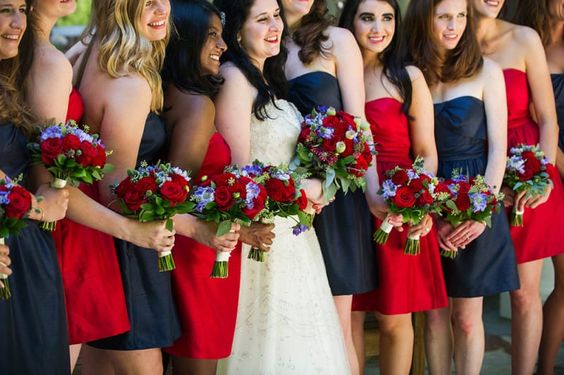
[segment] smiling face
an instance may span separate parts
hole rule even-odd
[[[18,54],[18,48],[27,24],[27,18],[26,14],[27,8],[24,0],[0,0],[0,60],[8,59],[14,57]]]
[[[433,31],[439,43],[439,49],[450,50],[456,48],[467,26],[467,15],[468,13],[466,0],[444,0],[437,4],[433,18]]]
[[[497,18],[506,0],[472,0],[475,9],[478,16],[490,18]],[[533,0],[536,1],[545,1],[543,0]]]
[[[355,37],[363,53],[375,54],[379,54],[387,48],[393,39],[395,31],[395,15],[393,7],[385,1],[375,0],[365,0],[359,4],[359,6],[354,17],[353,28]]]
[[[77,7],[76,0],[36,0],[33,7],[33,11],[38,13],[38,14],[54,18],[58,18],[62,17],[67,16],[75,12]]]
[[[200,55],[201,63],[202,73],[206,75],[215,75],[219,74],[220,64],[220,57],[227,48],[227,47],[222,37],[223,28],[219,18],[216,14],[212,14],[210,22],[210,26],[208,32],[208,37]]]
[[[280,14],[280,10],[277,4],[276,0],[256,0],[250,9],[249,14],[242,27],[239,36],[241,46],[252,60],[260,63],[268,58],[280,54],[280,49],[281,37],[284,26]]]
[[[170,9],[171,9],[169,0],[146,0],[140,19],[139,25],[139,31],[141,35],[150,41],[156,41],[164,39],[167,35],[168,22],[169,22]]]

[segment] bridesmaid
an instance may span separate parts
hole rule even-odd
[[[5,245],[0,245],[0,273],[9,276],[12,274],[12,270],[10,269],[11,259],[9,255],[9,247]],[[1,288],[5,287],[1,280],[0,283],[0,288]]]
[[[505,167],[507,114],[505,106],[499,104],[499,98],[505,95],[502,72],[494,62],[482,57],[474,34],[473,7],[465,0],[419,0],[408,5],[405,23],[406,46],[414,63],[423,71],[431,90],[435,112],[435,133],[438,155],[438,176],[449,178],[453,169],[460,168],[471,176],[483,175],[487,183],[499,190]],[[438,221],[439,243],[443,249],[459,250],[456,259],[443,259],[443,269],[451,307],[428,312],[428,331],[433,336],[427,338],[427,351],[431,373],[445,374],[450,372],[453,349],[457,374],[480,374],[485,345],[482,315],[483,297],[517,289],[519,285],[513,248],[509,232],[507,217],[501,212],[493,214],[491,228],[480,222],[469,220],[454,228],[445,221]],[[452,345],[451,328],[454,338],[454,349]]]
[[[196,183],[203,177],[222,173],[225,166],[232,164],[229,146],[215,128],[215,109],[213,101],[223,81],[219,73],[219,59],[227,47],[222,37],[223,26],[221,20],[222,14],[211,4],[204,0],[173,0],[173,20],[176,32],[168,45],[162,74],[165,88],[164,118],[170,135],[169,156],[171,163],[192,172]],[[235,326],[239,292],[241,257],[240,247],[231,253],[229,275],[227,279],[211,279],[210,274],[216,255],[216,251],[187,237],[177,236],[175,258],[177,268],[172,273],[173,292],[179,311],[179,317],[183,329],[182,336],[165,351],[173,356],[174,374],[190,374],[215,375],[218,359],[230,356]],[[247,227],[241,227],[241,240],[268,250],[263,244],[272,244],[271,226],[252,224],[255,232],[251,233]],[[257,242],[251,242],[252,235],[257,235]],[[257,227],[264,227],[263,233],[256,231]]]
[[[289,86],[288,99],[295,104],[303,115],[309,114],[313,108],[320,105],[333,107],[364,118],[364,96],[362,70],[362,57],[352,34],[347,30],[332,26],[332,21],[327,15],[327,9],[324,0],[278,0],[279,5],[283,8],[290,35],[285,39],[288,55],[285,71]],[[341,192],[337,193],[335,201],[323,210],[314,220],[314,225],[321,247],[329,281],[344,335],[352,374],[359,374],[359,366],[352,338],[351,319],[352,295],[374,290],[378,284],[376,261],[372,245],[372,237],[373,225],[368,202],[374,211],[384,211],[385,204],[379,200],[377,195],[378,183],[375,169],[370,169],[367,178],[366,196],[359,190],[345,194]]]
[[[71,195],[67,219],[60,221],[57,229],[53,234],[64,284],[71,357],[71,369],[75,365],[82,343],[126,332],[130,327],[117,257],[112,235],[133,242],[142,247],[159,247],[159,242],[170,235],[162,223],[150,223],[144,224],[126,218],[98,203],[99,197],[97,184],[89,185],[82,184],[79,189],[69,188]],[[33,29],[36,39],[32,52],[34,57],[29,74],[22,78],[26,89],[26,99],[31,109],[37,116],[61,122],[71,119],[80,122],[83,111],[83,101],[77,89],[72,88],[72,67],[67,59],[50,41],[51,32],[58,18],[74,13],[76,6],[75,0],[64,3],[34,0],[32,18],[37,26]],[[75,85],[80,85],[80,76]]]
[[[133,0],[102,0],[93,2],[92,22],[87,29],[87,49],[79,45],[72,53],[76,54],[75,72],[83,69],[82,79],[78,88],[84,98],[84,121],[90,125],[95,132],[99,132],[108,149],[114,151],[108,161],[116,167],[100,184],[100,199],[103,204],[110,204],[115,199],[108,185],[124,179],[128,168],[132,168],[142,160],[152,163],[161,157],[166,138],[164,123],[155,113],[162,107],[163,99],[160,72],[170,28],[169,22],[170,6],[168,0],[141,2]],[[129,332],[90,343],[90,349],[84,353],[83,374],[112,373],[154,374],[163,372],[160,347],[170,346],[181,333],[171,289],[169,272],[158,273],[156,252],[116,238],[115,241],[131,328]],[[223,239],[216,239],[213,235],[213,230],[201,225],[191,216],[183,215],[175,220],[176,228],[181,234],[190,235],[215,247]],[[174,244],[173,232],[159,244],[156,250],[170,249]],[[233,239],[225,244],[229,248],[234,247],[237,235],[233,234]]]
[[[558,132],[554,98],[546,57],[539,35],[531,29],[496,19],[505,1],[490,3],[483,0],[473,0],[478,24],[476,32],[482,49],[482,53],[497,62],[504,71],[506,86],[509,118],[508,125],[508,149],[522,143],[532,145],[539,144],[551,163],[555,164]],[[529,374],[534,372],[542,331],[542,308],[540,296],[540,283],[543,259],[563,253],[564,232],[560,229],[564,227],[564,189],[561,179],[552,175],[553,186],[547,189],[543,196],[527,198],[524,194],[514,196],[506,188],[507,203],[525,211],[523,227],[511,227],[511,234],[515,245],[521,288],[511,293],[512,319],[512,367],[514,374]],[[535,107],[535,120],[530,112],[531,104]]]
[[[377,171],[381,180],[386,178],[385,171],[398,166],[409,169],[413,162],[412,155],[424,157],[426,169],[435,174],[437,170],[437,155],[433,130],[434,126],[432,98],[421,71],[413,65],[406,65],[401,52],[401,18],[399,5],[396,0],[350,0],[345,3],[339,25],[352,31],[362,52],[364,64],[364,77],[366,97],[365,113],[371,126],[378,153]],[[413,336],[411,313],[446,307],[447,299],[436,233],[431,231],[433,220],[428,215],[421,224],[412,227],[409,232],[421,235],[421,254],[417,256],[405,255],[403,250],[409,231],[392,232],[386,244],[375,249],[381,269],[378,290],[353,297],[353,311],[376,311],[380,330],[380,371],[384,374],[408,374],[411,367]],[[360,369],[364,368],[364,312],[353,313],[353,331],[359,355]],[[376,219],[375,228],[379,227],[382,220]]]
[[[564,0],[553,0],[539,1],[529,0],[531,1],[510,2],[506,4],[502,11],[502,18],[513,23],[531,27],[539,33],[546,52],[548,67],[551,74],[552,82],[556,103],[557,116],[559,127],[558,147],[556,157],[556,163],[561,179],[564,178],[564,45]],[[543,325],[542,336],[539,353],[539,360],[537,370],[538,374],[553,374],[556,359],[561,343],[564,338],[564,297],[564,252],[552,257],[555,275],[555,287],[544,304]]]
[[[68,346],[63,291],[54,245],[50,235],[39,228],[36,221],[58,220],[64,217],[68,201],[68,189],[57,190],[48,188],[49,174],[40,167],[30,167],[31,162],[26,146],[37,120],[22,103],[23,91],[17,88],[14,78],[18,69],[27,70],[30,65],[21,65],[16,56],[26,28],[30,6],[23,0],[0,0],[0,60],[0,179],[22,175],[28,188],[44,198],[38,201],[34,196],[27,226],[19,234],[8,237],[7,244],[11,249],[12,273],[9,279],[12,295],[10,299],[0,301],[0,325],[2,329],[0,336],[0,362],[3,373],[28,375],[39,374],[70,374]],[[6,259],[7,247],[1,246],[2,254],[0,262],[10,265],[10,258]],[[25,42],[33,43],[33,36],[27,31]],[[10,270],[2,266],[0,271],[9,274]]]

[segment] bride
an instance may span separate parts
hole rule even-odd
[[[219,365],[219,374],[267,375],[272,374],[330,374],[341,375],[350,374],[343,338],[325,271],[319,245],[313,229],[294,237],[292,233],[293,220],[276,218],[274,231],[276,236],[266,262],[260,263],[246,259],[249,248],[244,248],[237,322],[232,355]],[[300,129],[301,115],[290,102],[276,98],[284,97],[285,77],[282,69],[286,54],[281,44],[283,24],[276,0],[215,0],[214,4],[226,14],[224,38],[228,46],[227,62],[221,67],[225,82],[216,100],[216,115],[217,127],[231,147],[233,164],[244,165],[255,159],[271,164],[289,163],[294,153]],[[305,180],[305,190],[312,204],[323,206],[321,184],[319,180]]]

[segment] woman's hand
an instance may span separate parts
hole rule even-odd
[[[272,245],[275,235],[273,232],[274,224],[265,224],[257,222],[253,222],[250,226],[242,226],[239,232],[240,234],[239,240],[253,247],[259,248],[261,251],[266,252],[270,251],[270,246]]]
[[[504,207],[510,207],[514,205],[515,201],[515,194],[514,190],[506,186],[502,186],[501,191],[504,195],[504,199],[503,200]]]
[[[379,195],[370,198],[366,195],[369,208],[372,214],[378,218],[383,221],[386,220],[390,224],[399,232],[403,232],[403,216],[400,214],[393,214],[389,213],[389,208],[387,203],[385,199]]]
[[[143,248],[148,248],[156,250],[158,252],[170,251],[173,247],[175,243],[175,230],[169,231],[166,227],[166,221],[158,221],[143,223],[131,219],[127,219],[127,226],[128,228],[127,237],[123,239]]]
[[[329,201],[326,200],[323,195],[322,181],[314,178],[315,179],[305,179],[301,181],[301,187],[305,192],[309,202],[308,206],[305,211],[313,211],[317,214],[319,214],[323,208],[333,201],[333,199]]]
[[[410,237],[423,237],[427,235],[431,230],[433,226],[433,220],[432,218],[428,213],[421,221],[420,223],[416,225],[410,226],[408,233],[409,238]]]
[[[218,225],[210,222],[206,222],[199,220],[195,220],[195,226],[192,238],[204,245],[214,249],[217,251],[230,252],[234,250],[239,239],[241,226],[239,224],[233,223],[230,232],[222,236],[218,237],[216,235]]]
[[[439,219],[437,223],[437,228],[438,238],[439,244],[441,248],[447,251],[454,252],[458,252],[458,247],[453,244],[448,238],[454,228],[450,223],[444,220]]]
[[[554,187],[552,183],[553,182],[551,182],[542,195],[538,195],[526,198],[523,198],[524,202],[523,201],[524,206],[534,209],[546,202],[549,198],[552,191]]]
[[[9,267],[11,263],[11,260],[9,256],[9,248],[5,245],[0,245],[0,273],[3,274],[10,276],[13,273]],[[0,288],[3,288],[4,286],[1,280],[0,281]]]
[[[447,238],[450,243],[456,247],[464,249],[467,245],[478,237],[482,234],[486,227],[484,223],[472,220],[469,220],[464,222],[456,228],[449,234]]]
[[[47,185],[41,185],[36,192],[36,196],[40,196],[43,198],[37,200],[37,206],[42,213],[38,214],[32,211],[32,215],[29,217],[35,220],[40,220],[46,222],[52,222],[60,220],[65,217],[68,205],[69,197],[69,193],[68,189],[57,189],[51,188]]]

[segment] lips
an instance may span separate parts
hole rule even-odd
[[[496,0],[484,0],[484,3],[489,6],[498,8],[500,4],[500,1]]]
[[[443,34],[443,38],[450,41],[455,40],[459,39],[458,38],[458,34]]]
[[[279,37],[278,35],[274,35],[269,37],[268,37],[264,40],[267,41],[269,43],[274,43],[272,44],[279,43]]]
[[[210,54],[209,57],[211,60],[219,62],[220,60],[220,55],[218,54]]]
[[[385,38],[385,36],[378,36],[372,35],[368,37],[368,38],[371,43],[375,43],[375,44],[383,42]]]
[[[4,39],[10,40],[13,41],[18,41],[20,38],[20,34],[3,34],[0,36]]]
[[[166,20],[161,20],[157,21],[154,21],[148,24],[150,27],[158,29],[164,28],[166,25]]]

